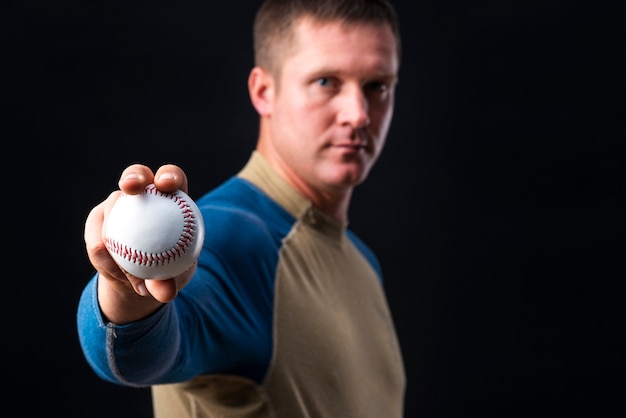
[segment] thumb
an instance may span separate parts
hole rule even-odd
[[[146,280],[144,282],[146,288],[151,295],[157,300],[162,303],[167,303],[172,301],[176,297],[178,293],[178,289],[176,280],[172,278],[173,279],[158,280],[154,279]]]

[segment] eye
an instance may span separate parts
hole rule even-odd
[[[389,86],[385,83],[384,82],[374,81],[376,82],[371,82],[366,85],[367,90],[372,92],[381,94],[385,93],[389,90]]]
[[[329,87],[331,86],[331,82],[330,78],[326,77],[321,77],[317,79],[317,83],[321,86],[324,87]]]
[[[372,100],[380,100],[384,101],[390,98],[392,94],[392,86],[388,82],[384,81],[373,81],[368,83],[364,87],[364,93]]]
[[[342,82],[338,78],[325,76],[323,77],[319,77],[315,79],[314,85],[319,87],[320,93],[327,94],[334,94],[339,91]]]

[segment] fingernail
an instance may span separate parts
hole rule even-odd
[[[138,175],[140,174],[133,173],[129,173],[131,174],[126,175],[123,180],[141,180],[142,176]]]
[[[166,172],[161,174],[157,177],[161,180],[175,180],[176,178],[172,173]]]
[[[142,283],[138,285],[137,288],[138,293],[142,296],[147,296],[148,294],[147,288],[146,287],[144,283]]]

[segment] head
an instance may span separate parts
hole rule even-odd
[[[282,59],[289,54],[294,44],[294,24],[302,17],[307,16],[319,22],[340,21],[347,24],[354,23],[367,23],[375,25],[388,25],[396,38],[397,56],[400,60],[401,50],[400,34],[398,20],[393,6],[386,0],[265,0],[259,9],[255,18],[253,32],[255,65],[262,67],[279,78]]]
[[[249,88],[252,101],[261,118],[260,134],[257,148],[283,177],[318,206],[341,205],[340,212],[345,212],[353,187],[363,182],[383,148],[393,112],[394,97],[400,58],[400,36],[395,12],[389,3],[383,0],[266,0],[258,11],[254,27],[255,65],[249,77]]]

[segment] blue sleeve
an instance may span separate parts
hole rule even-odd
[[[105,322],[99,309],[96,292],[96,276],[86,287],[80,299],[77,318],[80,343],[89,364],[101,378],[121,385],[140,386],[185,381],[199,374],[212,373],[236,374],[261,382],[272,356],[273,284],[280,240],[267,226],[267,220],[236,208],[215,208],[204,206],[205,219],[211,219],[206,224],[205,242],[194,277],[173,302],[165,305],[153,315],[140,321],[121,326]]]
[[[97,274],[91,280],[83,291],[78,305],[77,320],[79,340],[87,361],[98,376],[108,381],[129,386],[145,386],[160,378],[163,371],[162,365],[172,364],[175,360],[180,342],[180,331],[177,325],[177,312],[171,305],[164,305],[155,313],[146,319],[127,325],[116,325],[105,321],[101,313],[97,298]]]

